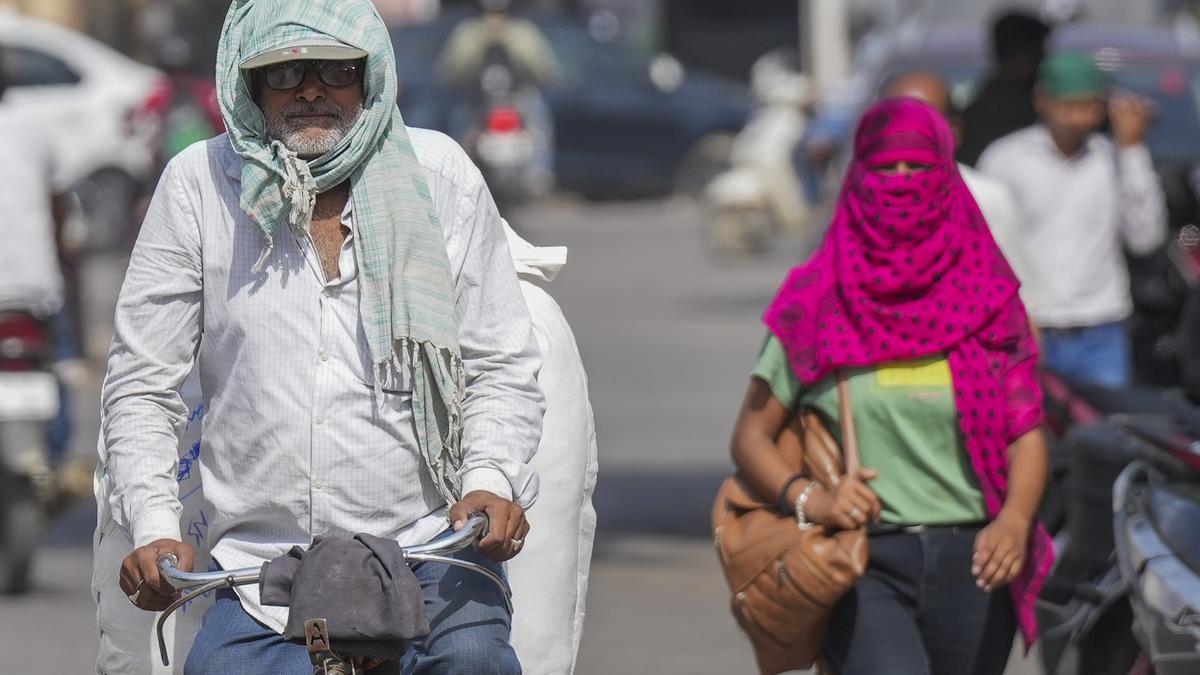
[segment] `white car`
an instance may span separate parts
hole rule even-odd
[[[75,190],[88,225],[90,245],[106,249],[124,244],[130,233],[132,210],[144,186],[157,175],[162,118],[172,96],[169,81],[162,72],[132,60],[92,38],[60,26],[26,17],[0,7],[0,42],[10,86],[3,103],[35,108],[55,146],[60,181]]]

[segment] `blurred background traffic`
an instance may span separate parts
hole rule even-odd
[[[1165,190],[1170,230],[1167,245],[1147,256],[1129,256],[1135,312],[1131,320],[1136,378],[1141,384],[1188,389],[1200,339],[1200,295],[1189,292],[1200,277],[1200,3],[1192,0],[864,0],[793,2],[782,0],[375,0],[392,31],[400,78],[399,104],[408,125],[444,130],[462,144],[480,167],[510,224],[534,243],[570,246],[572,260],[550,289],[574,326],[591,378],[603,467],[597,494],[600,529],[579,672],[749,673],[751,654],[727,613],[724,585],[710,550],[707,514],[716,487],[729,470],[726,438],[763,331],[757,319],[784,273],[819,242],[859,113],[902,74],[933,72],[945,80],[963,140],[959,160],[972,165],[987,142],[1036,120],[988,97],[1030,96],[1038,59],[1064,50],[1090,54],[1115,86],[1151,102],[1154,113],[1146,143]],[[61,494],[83,498],[59,508],[19,595],[0,597],[4,672],[88,672],[95,654],[94,617],[88,586],[94,507],[88,502],[98,419],[98,392],[117,290],[144,209],[165,164],[186,146],[224,131],[214,89],[215,51],[227,0],[0,0],[0,48],[10,88],[0,105],[27,110],[53,144],[56,182],[68,195],[61,254],[70,340],[55,348],[65,405],[56,461]],[[1044,35],[1018,34],[1004,64],[993,43],[995,19],[1017,10],[1045,26]],[[1015,657],[1012,672],[1040,672],[1040,664]],[[30,130],[0,127],[0,138]]]

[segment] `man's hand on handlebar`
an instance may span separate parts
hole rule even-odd
[[[179,595],[179,591],[169,584],[159,573],[158,560],[162,555],[173,554],[178,560],[177,567],[180,571],[189,572],[193,569],[194,554],[192,546],[179,541],[168,539],[161,539],[136,549],[123,560],[119,575],[121,588],[135,606],[148,611],[160,611],[166,609]]]
[[[474,513],[483,513],[489,517],[489,533],[476,545],[479,551],[490,558],[499,562],[510,559],[518,554],[529,531],[529,527],[524,511],[518,504],[487,491],[477,490],[464,496],[461,501],[452,506],[449,515],[455,531],[460,530],[465,524],[469,516]]]

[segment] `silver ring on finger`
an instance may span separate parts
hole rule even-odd
[[[851,517],[857,520],[862,517],[862,510],[857,507],[853,507],[850,513]]]
[[[137,583],[133,592],[126,594],[131,603],[136,606],[145,580],[143,579]]]
[[[515,550],[520,550],[523,546],[524,540],[519,538],[514,538],[510,540],[511,547]]]

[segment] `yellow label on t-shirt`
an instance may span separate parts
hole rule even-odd
[[[947,359],[941,358],[934,360],[926,360],[894,363],[879,366],[876,370],[876,384],[882,388],[917,387],[952,387],[952,377]]]

